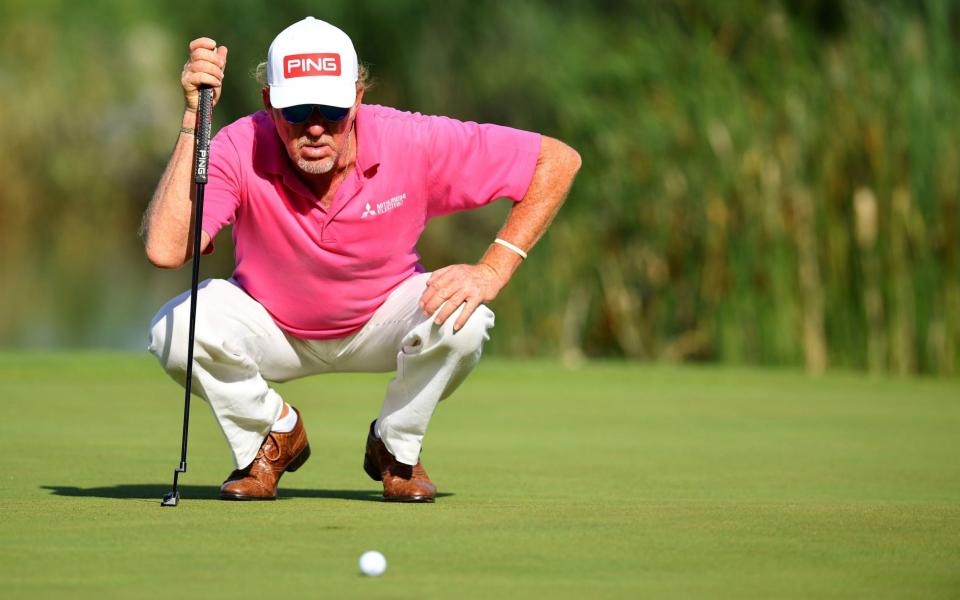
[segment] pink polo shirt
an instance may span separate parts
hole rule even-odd
[[[410,113],[375,105],[361,105],[356,118],[357,146],[356,166],[340,185],[329,209],[323,209],[305,184],[296,175],[268,114],[261,111],[222,128],[212,140],[209,178],[205,191],[203,229],[212,239],[223,226],[232,223],[236,265],[234,277],[247,293],[261,303],[281,328],[301,338],[328,339],[349,335],[362,327],[399,284],[415,273],[424,272],[414,247],[430,217],[481,207],[503,196],[518,202],[525,194],[534,171],[540,145],[540,135],[505,127]]]

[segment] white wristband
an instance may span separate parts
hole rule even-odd
[[[515,245],[509,242],[499,238],[496,238],[493,242],[511,250],[519,255],[524,259],[528,258],[527,257],[527,253]]]

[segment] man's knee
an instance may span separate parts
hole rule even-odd
[[[148,350],[155,355],[164,369],[170,373],[185,372],[187,359],[189,336],[190,292],[188,291],[174,298],[162,307],[152,319],[148,339]],[[211,332],[210,322],[211,316],[216,314],[216,310],[211,310],[205,303],[214,300],[209,289],[226,282],[217,280],[203,281],[198,290],[198,301],[195,330],[195,339],[198,346],[206,342]]]
[[[489,330],[494,326],[495,318],[493,311],[484,305],[479,305],[460,330],[453,332],[452,326],[462,311],[462,307],[453,313],[445,324],[449,329],[450,335],[445,336],[446,343],[453,352],[463,355],[469,355],[481,350],[484,342],[490,339]]]
[[[249,316],[236,306],[236,297],[244,293],[228,281],[213,279],[201,282],[198,292],[194,337],[194,367],[214,364],[241,365],[245,368],[250,367],[256,360],[256,352],[250,349],[245,341],[257,337],[251,334]],[[189,347],[190,291],[173,299],[161,308],[150,323],[148,350],[155,355],[163,368],[177,381],[183,381],[186,372]]]
[[[154,317],[151,322],[148,339],[148,349],[158,360],[163,368],[168,372],[185,371],[186,367],[189,313],[184,317],[183,306],[185,302],[189,311],[189,292],[172,300],[162,307]]]

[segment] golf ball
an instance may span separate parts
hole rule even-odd
[[[359,564],[360,571],[365,575],[373,577],[383,574],[387,566],[387,561],[383,554],[375,550],[371,550],[363,553],[360,557]]]

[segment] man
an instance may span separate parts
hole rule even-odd
[[[493,300],[549,225],[563,201],[581,162],[578,153],[555,139],[504,127],[462,122],[362,104],[367,82],[349,36],[335,27],[310,16],[280,32],[269,48],[262,97],[264,109],[223,128],[213,139],[202,226],[201,248],[212,253],[211,240],[224,225],[232,223],[237,267],[231,280],[205,280],[198,293],[193,389],[209,403],[231,449],[237,467],[220,488],[222,499],[273,500],[281,474],[298,469],[311,454],[302,418],[267,383],[329,372],[397,372],[387,389],[381,411],[368,430],[364,469],[372,479],[382,481],[385,501],[433,502],[437,490],[419,461],[422,440],[437,403],[455,390],[477,363],[495,316],[484,304]],[[199,86],[213,86],[215,103],[220,95],[228,50],[206,37],[190,42],[190,57],[180,76],[186,104],[179,139],[144,218],[146,255],[158,267],[177,268],[191,259],[191,166]],[[499,235],[477,265],[452,265],[429,274],[420,265],[414,247],[429,217],[483,206],[501,196],[516,201]],[[152,321],[149,347],[175,381],[185,380],[189,291],[166,304]]]

